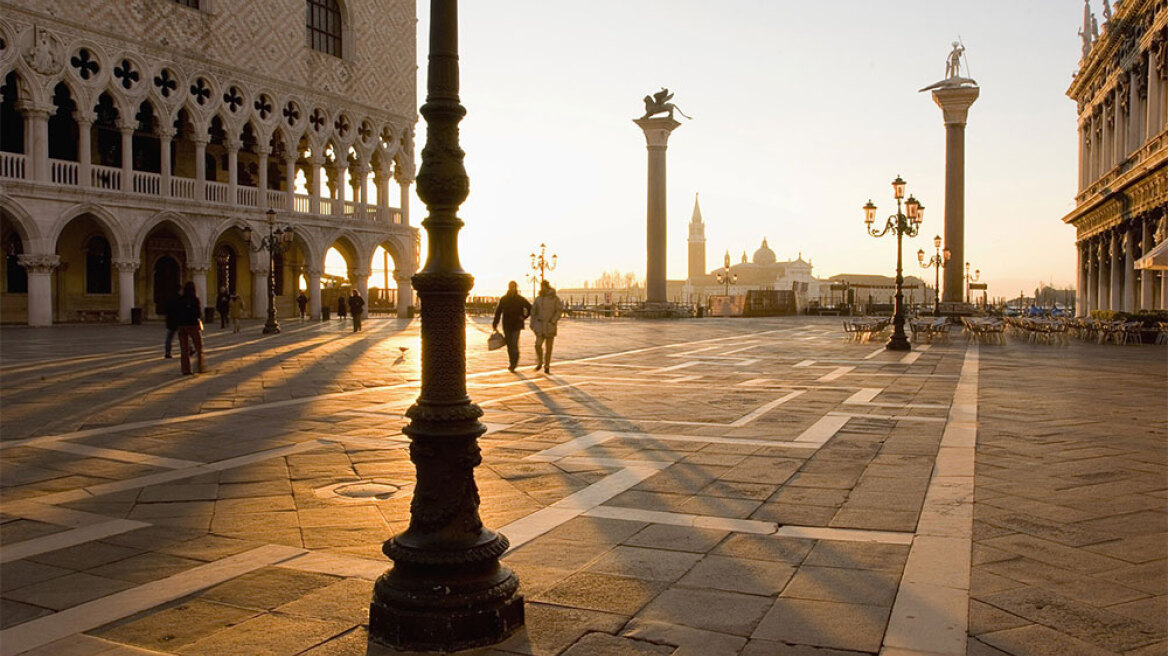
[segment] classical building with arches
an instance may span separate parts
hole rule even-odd
[[[183,282],[192,281],[208,306],[221,286],[241,295],[253,317],[265,315],[269,274],[273,275],[280,315],[292,315],[301,279],[306,283],[313,315],[318,316],[326,252],[335,247],[345,258],[349,282],[368,297],[368,280],[382,249],[392,260],[399,315],[405,315],[413,300],[409,279],[419,266],[419,234],[410,224],[408,201],[415,172],[413,139],[416,120],[415,4],[410,0],[104,0],[87,4],[50,0],[0,0],[0,240],[7,260],[0,274],[0,322],[36,325],[102,319],[130,322],[134,307],[155,318]],[[269,210],[296,235],[290,248],[270,265],[267,251],[257,251]]]
[[[1141,262],[1163,252],[1168,241],[1168,4],[1161,0],[1126,0],[1113,10],[1106,4],[1101,34],[1096,31],[1097,22],[1086,1],[1081,31],[1082,59],[1067,94],[1078,106],[1079,177],[1074,209],[1061,219],[1076,230],[1077,266],[1077,309],[1080,315],[1095,310],[1131,311],[1168,309],[1168,271],[1140,267]]]

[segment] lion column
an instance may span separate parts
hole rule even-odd
[[[667,240],[666,154],[667,142],[671,132],[681,124],[671,117],[633,119],[635,123],[643,130],[647,144],[648,158],[647,193],[647,255],[646,302],[663,304],[667,303],[666,280]]]
[[[944,231],[945,245],[952,253],[952,263],[944,268],[944,289],[942,300],[951,303],[963,302],[964,264],[966,260],[964,253],[964,237],[965,129],[969,108],[979,96],[979,88],[975,85],[966,84],[961,86],[945,87],[932,90],[933,99],[942,110],[946,133]]]

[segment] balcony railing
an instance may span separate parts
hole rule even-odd
[[[119,190],[121,187],[121,168],[98,165],[91,165],[91,186],[99,189],[114,190]]]
[[[135,193],[151,195],[160,195],[161,183],[161,175],[156,173],[137,171],[133,171],[133,190]]]
[[[205,184],[205,190],[206,200],[219,203],[227,203],[229,187],[226,183],[207,181]]]
[[[312,200],[310,195],[276,190],[263,190],[248,186],[237,186],[235,202],[231,204],[229,184],[209,180],[204,183],[204,200],[214,203],[260,208],[260,199],[265,198],[267,207],[299,214],[312,214]],[[171,175],[168,190],[163,184],[163,176],[157,173],[142,171],[132,171],[129,191],[136,195],[198,200],[196,179]],[[321,197],[317,214],[325,216],[333,215],[335,210],[341,210],[346,219],[362,219],[399,225],[404,225],[403,214],[400,209],[347,200],[342,203],[336,199]],[[79,162],[49,158],[48,163],[49,180],[54,184],[72,187],[82,187],[81,170]],[[0,179],[28,180],[33,174],[30,169],[29,158],[26,154],[0,151]],[[91,164],[89,172],[89,187],[121,193],[123,168]]]
[[[77,162],[68,161],[64,160],[50,159],[50,177],[53,182],[58,184],[77,185],[79,178],[79,166]]]

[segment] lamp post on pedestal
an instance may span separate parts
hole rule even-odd
[[[261,238],[259,245],[251,246],[252,228],[248,225],[242,229],[245,240],[253,252],[268,251],[269,257],[267,319],[262,330],[263,334],[274,334],[280,332],[280,327],[276,318],[275,301],[275,260],[276,256],[285,252],[291,246],[294,236],[292,226],[276,227],[276,210],[268,209],[266,213],[268,231],[268,235]]]
[[[737,282],[737,274],[732,273],[729,253],[727,252],[724,259],[724,265],[723,269],[715,274],[719,284],[724,284],[724,295],[729,297],[729,285]]]
[[[897,212],[889,217],[883,229],[878,231],[873,226],[877,208],[870,199],[864,207],[865,222],[868,233],[875,237],[882,237],[890,233],[894,234],[897,240],[896,290],[894,301],[893,333],[886,345],[886,349],[901,351],[912,350],[904,329],[905,316],[903,300],[902,240],[904,236],[913,237],[917,236],[923,217],[924,208],[912,195],[902,204],[905,191],[905,182],[899,175],[892,183],[895,199],[897,203]]]
[[[934,315],[935,317],[939,316],[939,309],[940,295],[939,280],[941,268],[945,267],[952,255],[949,248],[941,249],[942,239],[938,234],[934,239],[934,243],[936,250],[936,254],[930,257],[928,261],[925,260],[925,252],[922,248],[918,250],[918,260],[921,267],[926,269],[931,268],[935,268],[935,292]]]
[[[538,272],[538,278],[534,273],[529,275],[529,277],[535,287],[537,282],[540,288],[545,280],[545,272],[555,270],[558,260],[557,254],[552,254],[550,258],[546,258],[546,244],[541,243],[539,253],[531,253],[531,269]],[[537,291],[533,288],[533,296],[539,295]]]
[[[474,278],[460,266],[457,235],[464,222],[456,214],[470,189],[457,128],[466,111],[459,99],[457,0],[430,0],[430,44],[426,103],[419,109],[427,124],[427,139],[417,180],[417,192],[430,214],[422,223],[429,237],[425,267],[411,279],[421,301],[421,390],[416,403],[405,413],[411,422],[402,431],[411,439],[410,458],[417,472],[408,528],[385,542],[381,550],[395,563],[374,585],[369,617],[370,639],[401,650],[446,652],[498,643],[524,625],[524,606],[517,576],[498,561],[510,546],[506,537],[485,527],[478,512],[480,499],[473,471],[482,461],[477,440],[487,429],[479,420],[483,411],[468,398],[466,380],[466,299]]]
[[[970,270],[971,264],[966,261],[965,266],[964,280],[965,282],[965,303],[970,303],[970,283],[980,281],[980,269],[975,270],[973,274],[970,274]]]

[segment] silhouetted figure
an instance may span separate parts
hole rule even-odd
[[[351,294],[348,300],[349,309],[353,320],[353,331],[357,332],[361,330],[361,323],[365,302],[359,293],[357,289],[352,289]]]
[[[232,323],[234,333],[240,332],[240,321],[244,312],[244,304],[241,298],[238,294],[232,294],[230,299],[229,308],[229,313]]]
[[[204,373],[204,366],[203,347],[201,334],[202,328],[202,304],[196,293],[194,282],[189,281],[183,285],[182,295],[178,299],[176,310],[181,357],[182,374],[187,375],[192,374],[190,358],[192,349],[197,352],[198,360],[198,373]]]
[[[525,320],[531,314],[531,303],[518,292],[517,282],[511,280],[508,284],[508,291],[500,300],[496,309],[492,326],[497,330],[501,319],[509,358],[509,370],[514,372],[519,363],[519,337],[524,328]]]
[[[303,320],[306,316],[306,311],[309,300],[303,291],[301,291],[298,296],[296,300],[299,311],[300,317]]]
[[[347,313],[347,305],[346,300],[343,294],[337,297],[337,310],[338,318],[343,321],[346,317]]]
[[[535,348],[537,360],[536,372],[542,367],[545,373],[550,373],[550,361],[557,330],[557,325],[562,312],[562,303],[552,286],[546,280],[541,283],[540,295],[532,302],[531,317],[531,328],[535,334]]]
[[[221,329],[226,328],[229,315],[231,294],[228,291],[226,286],[221,286],[216,301],[216,309],[219,313],[221,325]]]

